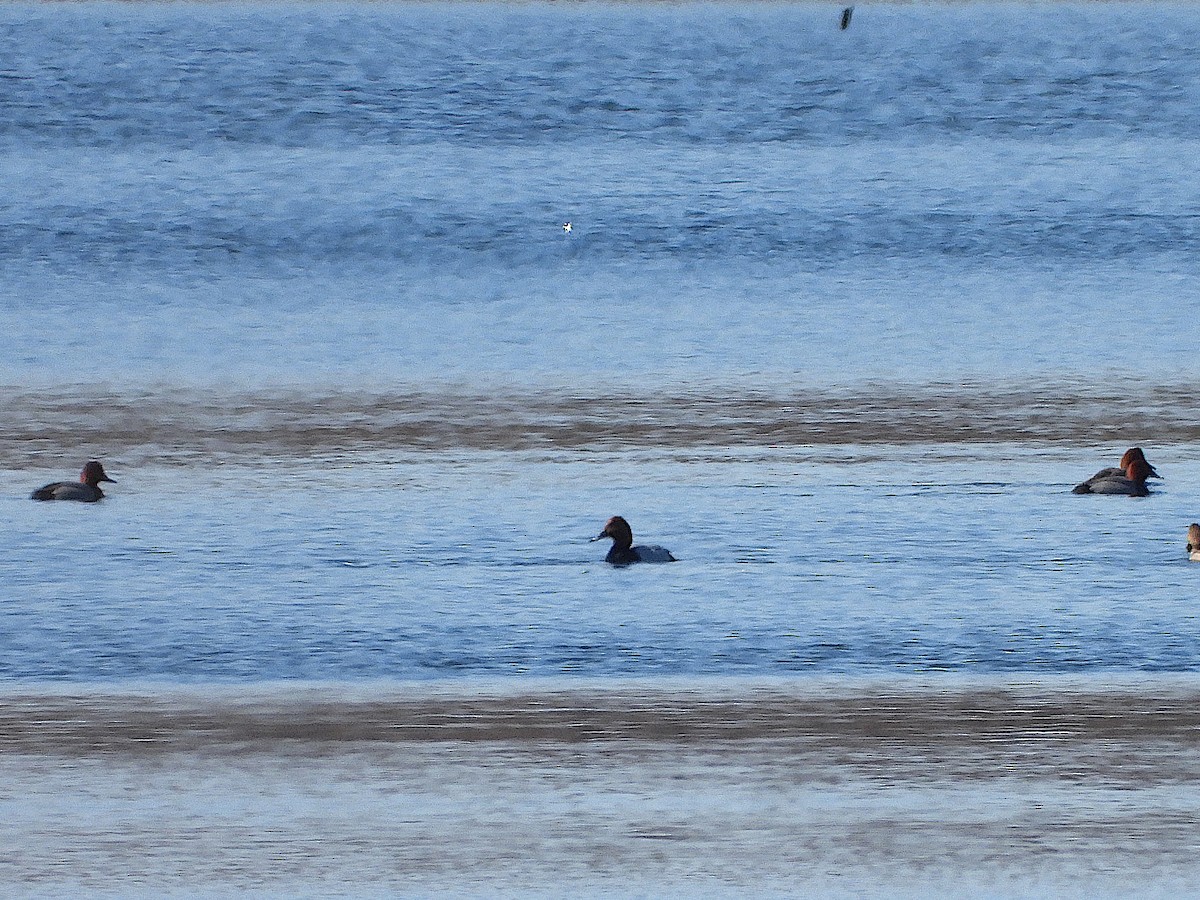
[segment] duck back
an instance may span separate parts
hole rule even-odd
[[[635,546],[630,549],[636,555],[641,562],[673,562],[678,560],[665,548],[654,544],[649,546]]]
[[[1149,492],[1144,483],[1139,483],[1122,476],[1103,479],[1094,482],[1086,493],[1115,495],[1138,496],[1147,496]]]
[[[45,486],[34,491],[31,496],[32,499],[41,501],[58,500],[63,500],[83,502],[97,502],[105,496],[99,487],[77,482],[57,482]]]

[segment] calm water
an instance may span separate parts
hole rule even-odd
[[[492,676],[895,672],[1194,671],[1200,661],[1182,533],[1199,514],[1193,311],[1200,183],[1189,176],[1198,140],[1200,10],[1185,6],[867,6],[843,34],[823,6],[16,6],[0,8],[0,162],[8,188],[0,209],[0,375],[6,383],[3,591],[0,678],[79,681]],[[1067,488],[1140,442],[1167,477],[1161,496],[1138,502],[1067,497]],[[665,570],[610,572],[585,540],[614,512],[685,560]],[[27,502],[29,490],[101,456],[120,483],[100,508],[49,508]]]
[[[55,696],[146,698],[166,690],[243,691],[318,683],[335,692],[539,691],[578,683],[603,693],[635,679],[654,698],[761,679],[777,686],[894,681],[933,694],[974,685],[1086,678],[1092,692],[1134,677],[1151,698],[1200,672],[1195,567],[1183,552],[1187,523],[1200,518],[1200,407],[1194,392],[1200,187],[1192,172],[1200,145],[1200,7],[1168,4],[862,5],[841,33],[837,7],[813,5],[380,4],[128,5],[0,6],[0,547],[0,686],[50,710]],[[714,876],[712,836],[683,830],[665,772],[676,763],[728,799],[730,777],[670,741],[647,750],[631,775],[603,753],[566,763],[556,738],[533,759],[501,740],[498,755],[524,760],[513,783],[488,781],[486,748],[434,773],[423,746],[391,748],[424,759],[407,801],[436,804],[458,780],[493,792],[459,862],[500,872],[514,891],[553,893],[564,860],[579,892],[744,891],[755,880]],[[1083,769],[1089,800],[1061,798],[1050,744],[1017,774],[1074,809],[1065,819],[1005,806],[1009,785],[970,796],[990,834],[964,862],[952,827],[912,844],[879,843],[894,817],[943,821],[966,802],[944,761],[931,794],[912,770],[871,769],[888,811],[860,815],[861,866],[829,842],[806,883],[823,893],[952,886],[961,867],[1020,893],[1027,855],[988,856],[1012,819],[1064,858],[1036,883],[1063,893],[1086,871],[1089,891],[1121,893],[1138,858],[1121,850],[1131,819],[1186,822],[1197,809],[1193,775],[1157,769],[1161,737],[1125,749],[1148,768],[1131,813],[1100,766]],[[291,893],[359,866],[362,889],[488,892],[487,884],[451,876],[441,838],[411,871],[355,854],[355,829],[315,867],[272,880],[235,836],[211,846],[233,868],[192,869],[193,883]],[[572,797],[609,798],[625,777],[671,822],[647,825],[627,806],[592,813],[611,824],[503,864],[483,850],[531,783],[566,765],[593,789],[539,795],[530,829],[564,822]],[[60,845],[68,866],[0,864],[0,877],[50,890],[111,890],[123,863],[78,830]],[[737,739],[758,794],[692,811],[700,821],[780,795],[842,813],[879,801],[851,763],[829,778],[850,790],[834,797],[754,770],[752,741]],[[1166,478],[1151,498],[1072,497],[1069,488],[1138,443]],[[308,749],[308,778],[350,784],[368,824],[396,814],[369,800],[398,762]],[[829,821],[790,822],[782,808],[757,839],[721,845],[731,858],[757,859],[768,891],[788,892],[794,858],[775,851]],[[613,513],[629,517],[637,538],[670,547],[680,563],[612,571],[590,538]],[[139,812],[120,813],[121,785],[145,779],[144,762],[124,750],[94,804],[111,836],[179,787],[160,779]],[[97,506],[30,503],[32,488],[73,474],[98,457],[118,481]],[[259,835],[275,799],[303,806],[308,789],[273,779],[283,748],[260,749],[244,776],[262,801],[237,826]],[[41,745],[7,750],[8,777],[50,797],[80,789]],[[130,893],[176,889],[169,860],[208,858],[170,822],[150,842],[164,862],[125,885]],[[1162,854],[1163,891],[1192,876],[1185,831],[1145,833]],[[31,851],[56,833],[16,789],[0,800]],[[1079,857],[1068,857],[1087,813],[1112,808]],[[226,778],[230,763],[187,750],[187,765]],[[312,853],[302,827],[263,853]],[[211,810],[190,794],[183,806],[212,834]],[[1107,758],[1107,738],[1091,736],[1085,751]],[[436,838],[443,820],[413,812]]]
[[[0,12],[0,199],[1,380],[11,384],[421,385],[449,380],[568,390],[751,382],[769,388],[847,382],[1027,378],[1182,379],[1194,361],[1190,306],[1196,280],[1200,185],[1190,174],[1200,127],[1199,13],[1187,4],[864,6],[849,31],[830,30],[827,6],[379,5],[5,6]]]

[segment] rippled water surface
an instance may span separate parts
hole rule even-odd
[[[474,451],[247,466],[230,463],[115,471],[109,498],[94,507],[41,506],[20,495],[4,501],[10,572],[0,640],[3,675],[10,678],[102,679],[449,678],[464,676],[930,672],[1195,671],[1200,661],[1191,569],[1182,544],[1193,503],[1184,485],[1200,474],[1187,449],[1161,451],[1155,460],[1170,481],[1150,498],[1076,497],[1068,493],[1074,476],[1104,459],[1075,452],[996,448],[990,453],[932,444],[907,450],[854,447],[644,454],[633,451],[530,454]],[[627,514],[640,538],[669,546],[681,563],[619,571],[602,564],[604,546],[587,542],[613,513]]]
[[[1,248],[0,377],[13,384],[53,382],[359,384],[457,379],[475,383],[662,386],[747,379],[763,385],[1034,376],[1111,380],[1132,375],[1178,380],[1192,363],[1197,187],[1192,177],[1200,16],[1190,5],[870,5],[845,33],[829,28],[830,9],[817,5],[483,5],[7,5],[0,13]]]
[[[0,180],[0,739],[0,884],[20,895],[584,894],[1179,895],[1195,882],[1195,743],[1191,719],[1200,633],[1185,529],[1200,516],[1200,414],[1194,392],[1200,10],[1188,4],[866,4],[839,30],[840,7],[800,4],[7,4],[0,8]],[[1146,499],[1072,496],[1071,486],[1139,444],[1164,477]],[[681,560],[613,570],[593,537],[613,513]],[[74,474],[94,457],[118,480],[97,505],[31,503],[33,488]]]

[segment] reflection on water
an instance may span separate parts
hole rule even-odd
[[[1190,677],[1113,681],[1103,687],[1062,680],[1012,684],[997,680],[870,683],[857,679],[744,682],[740,680],[643,683],[617,681],[602,688],[571,685],[531,692],[526,688],[408,685],[391,689],[368,682],[359,688],[309,686],[188,689],[99,693],[66,689],[46,693],[11,686],[0,700],[0,752],[54,755],[275,752],[294,741],[336,752],[339,745],[453,742],[512,744],[534,751],[550,745],[587,743],[702,744],[750,743],[767,740],[851,753],[864,767],[908,765],[892,758],[899,747],[912,759],[954,758],[970,747],[972,760],[961,761],[964,776],[987,778],[996,773],[974,768],[982,755],[1039,754],[1079,744],[1190,744],[1200,723],[1200,690]]]
[[[0,389],[0,425],[9,439],[0,444],[0,463],[25,464],[46,454],[86,456],[95,447],[167,461],[216,454],[301,456],[354,449],[507,450],[602,448],[663,448],[942,443],[1071,443],[1087,445],[1141,441],[1151,436],[1157,444],[1200,441],[1200,405],[1190,384],[1154,384],[1116,394],[1077,384],[1003,384],[964,383],[953,385],[861,385],[856,388],[755,391],[740,387],[711,387],[691,393],[657,391],[648,397],[573,392],[483,393],[398,388],[389,393],[269,392],[217,395],[172,391],[111,393],[75,387],[35,393]]]
[[[1181,891],[1197,877],[1195,828],[1200,762],[1193,738],[1200,690],[1194,683],[1156,681],[1115,688],[1075,684],[924,684],[906,687],[809,686],[580,689],[501,694],[440,693],[403,686],[350,693],[331,688],[222,694],[10,694],[4,701],[0,769],[8,789],[0,796],[0,884],[25,890],[210,893],[245,889],[283,895],[396,892],[544,895],[848,894],[902,896],[1102,895]]]

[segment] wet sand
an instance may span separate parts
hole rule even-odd
[[[1061,896],[1178,895],[1199,877],[1200,686],[1183,681],[1149,681],[1115,689],[1097,684],[808,687],[554,689],[505,693],[406,688],[365,691],[331,688],[153,693],[7,692],[2,708],[0,831],[0,884],[36,893],[325,895],[670,895],[980,896],[1055,895]]]
[[[1151,441],[1154,445],[1200,441],[1200,406],[1191,385],[1123,384],[1120,396],[1073,383],[1055,384],[862,385],[855,388],[762,392],[735,387],[680,392],[654,389],[645,396],[630,393],[488,392],[396,388],[389,392],[270,392],[215,395],[203,392],[61,388],[45,393],[0,388],[0,426],[8,438],[0,446],[0,464],[23,466],[45,459],[91,455],[98,446],[132,461],[144,457],[167,462],[222,455],[303,456],[352,450],[565,450],[587,448],[687,448],[871,444],[998,443],[1101,445]]]
[[[898,688],[864,684],[852,690],[831,681],[818,691],[804,684],[738,688],[715,685],[702,690],[652,686],[565,688],[533,692],[487,689],[458,693],[451,686],[362,689],[318,687],[167,689],[150,693],[28,693],[13,687],[0,696],[0,752],[64,754],[206,752],[275,752],[281,744],[296,742],[329,747],[350,744],[407,744],[446,741],[535,747],[584,743],[731,744],[766,741],[879,753],[885,762],[897,747],[909,753],[957,755],[969,747],[976,758],[988,752],[1013,753],[1103,743],[1176,743],[1185,748],[1200,740],[1200,686],[1181,681],[1131,682],[1130,687],[1092,686],[1046,687],[1047,683]]]

